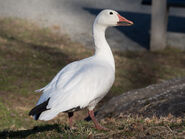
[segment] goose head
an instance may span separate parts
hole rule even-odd
[[[106,9],[106,10],[101,11],[96,18],[94,24],[97,24],[105,27],[114,26],[126,26],[133,25],[133,22],[128,20],[122,16],[117,12],[113,10]]]

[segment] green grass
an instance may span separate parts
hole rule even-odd
[[[60,35],[54,32],[49,28],[40,28],[36,25],[25,20],[13,18],[1,18],[0,21],[0,138],[57,138],[61,137],[68,138],[122,138],[141,137],[145,136],[162,138],[169,137],[181,137],[185,129],[185,124],[183,120],[173,117],[168,117],[161,119],[154,118],[146,119],[142,117],[121,117],[117,119],[104,119],[100,122],[112,130],[108,132],[98,131],[93,128],[93,123],[82,120],[88,115],[86,111],[77,112],[75,115],[77,130],[69,130],[67,124],[67,117],[64,113],[53,120],[47,122],[35,121],[27,115],[29,111],[35,104],[41,94],[33,92],[38,89],[46,85],[56,74],[60,69],[70,62],[87,57],[93,54],[93,51],[85,48],[81,45],[70,40],[68,36],[64,35]],[[169,48],[163,51],[153,52],[122,52],[114,51],[114,53],[116,64],[116,80],[110,92],[100,104],[101,105],[113,96],[118,95],[132,89],[140,88],[154,83],[158,83],[168,79],[185,76],[185,67],[184,63],[185,59],[185,52],[178,50]],[[165,130],[162,134],[160,130]]]

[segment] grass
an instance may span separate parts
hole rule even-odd
[[[86,110],[75,113],[75,119],[78,120],[76,124],[77,130],[69,130],[66,122],[67,118],[66,114],[62,114],[53,120],[47,122],[35,121],[27,115],[29,111],[34,105],[41,94],[33,92],[38,89],[46,85],[62,67],[71,62],[77,60],[87,57],[93,54],[94,51],[84,48],[81,44],[71,41],[69,37],[65,35],[60,35],[54,32],[52,32],[50,28],[40,28],[36,25],[25,20],[14,18],[1,18],[0,21],[0,138],[57,138],[61,137],[72,138],[131,138],[136,137],[179,138],[183,137],[185,128],[185,121],[181,118],[176,118],[172,116],[157,118],[156,117],[150,118],[122,116],[116,119],[112,118],[108,118],[102,119],[101,123],[112,130],[109,132],[105,132],[94,130],[92,122],[83,121],[83,119],[88,116]],[[153,52],[143,51],[145,52],[124,52],[114,51],[114,55],[116,63],[116,80],[110,92],[100,104],[101,105],[113,96],[118,95],[129,90],[144,87],[150,84],[161,82],[168,79],[185,76],[185,52],[175,49],[169,48],[163,51]]]

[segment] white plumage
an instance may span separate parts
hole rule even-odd
[[[36,107],[31,110],[30,115],[35,116],[35,119],[44,120],[49,120],[55,117],[58,113],[63,112],[67,112],[76,108],[82,109],[87,107],[89,109],[89,113],[95,125],[98,129],[106,129],[99,125],[95,119],[93,110],[97,103],[107,94],[113,83],[115,78],[115,64],[113,56],[110,48],[105,38],[105,32],[106,28],[110,26],[125,25],[130,25],[134,23],[119,15],[116,11],[110,10],[103,10],[96,18],[93,27],[93,35],[95,46],[95,54],[88,58],[78,61],[69,64],[62,69],[53,79],[48,85],[43,88],[35,91],[39,92],[43,92],[38,102]],[[70,118],[70,114],[68,113]]]
[[[95,106],[106,94],[112,85],[114,80],[114,68],[108,63],[104,61],[100,61],[94,56],[92,57],[83,60],[74,62],[68,65],[61,70],[49,84],[45,87],[39,90],[44,92],[40,98],[37,104],[38,105],[50,98],[47,108],[51,110],[44,111],[40,116],[39,119],[42,120],[49,120],[55,117],[59,112],[63,112],[77,107],[83,108],[88,107],[91,111]]]

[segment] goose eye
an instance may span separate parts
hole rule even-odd
[[[111,15],[113,15],[113,12],[108,13]]]

